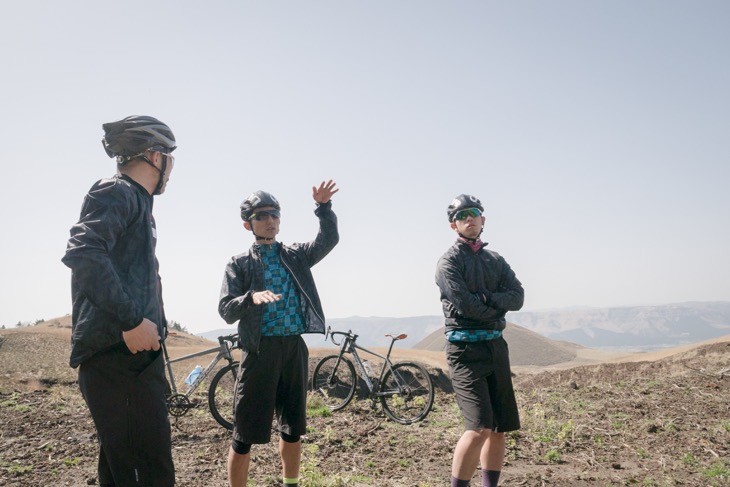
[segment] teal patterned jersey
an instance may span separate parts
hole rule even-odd
[[[272,303],[267,303],[263,315],[262,336],[283,336],[298,335],[304,332],[305,325],[301,310],[301,298],[298,290],[290,274],[284,266],[279,256],[278,249],[278,242],[270,245],[260,245],[259,249],[264,269],[264,288],[282,296],[279,301]]]

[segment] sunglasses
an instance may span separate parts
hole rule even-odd
[[[253,213],[249,219],[249,220],[264,221],[268,216],[276,220],[280,219],[280,211],[275,209],[270,210],[264,210]]]
[[[476,218],[482,215],[481,211],[477,208],[468,208],[463,210],[458,211],[454,216],[454,221],[461,221],[466,219],[470,217]]]

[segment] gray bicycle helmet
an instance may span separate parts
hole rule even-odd
[[[453,222],[454,216],[460,211],[469,208],[478,208],[482,213],[484,209],[479,199],[471,195],[461,194],[455,198],[447,208],[447,214],[449,222]]]
[[[119,164],[124,164],[132,158],[150,149],[162,152],[169,153],[176,149],[176,143],[174,135],[168,126],[154,117],[146,116],[131,116],[118,121],[102,124],[105,134],[102,142],[105,150],[109,157],[116,157]]]
[[[278,200],[271,194],[265,191],[259,190],[248,196],[240,205],[240,211],[242,220],[249,221],[252,215],[256,209],[264,207],[272,207],[278,210],[281,209]]]

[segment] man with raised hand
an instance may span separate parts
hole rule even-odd
[[[518,310],[523,306],[524,292],[521,284],[505,260],[497,253],[486,249],[486,243],[480,240],[485,221],[483,205],[476,197],[463,194],[456,197],[446,210],[451,229],[458,234],[457,240],[438,261],[436,275],[445,321],[447,345],[446,354],[450,375],[460,410],[464,418],[465,430],[455,447],[451,475],[451,487],[468,487],[477,466],[481,463],[482,487],[497,487],[505,455],[505,432],[520,429],[519,415],[512,384],[508,348],[501,334],[506,325],[505,312]]]
[[[168,126],[155,118],[147,116],[133,116],[103,125],[104,135],[102,142],[108,156],[116,158],[117,175],[94,183],[84,200],[79,221],[72,228],[63,262],[72,270],[72,346],[70,366],[79,368],[79,386],[94,421],[100,446],[98,465],[98,483],[102,486],[126,486],[167,487],[175,484],[171,447],[171,432],[165,397],[167,387],[160,348],[166,325],[155,248],[157,239],[155,223],[152,213],[153,197],[164,192],[174,165],[175,137]]]
[[[235,416],[233,438],[228,457],[228,478],[230,487],[245,487],[248,480],[252,444],[264,444],[270,441],[272,420],[275,413],[279,430],[279,448],[282,464],[283,485],[287,487],[298,487],[301,455],[301,437],[306,431],[306,402],[308,375],[308,350],[301,333],[325,333],[324,314],[311,271],[312,267],[327,255],[339,241],[336,216],[332,210],[331,198],[338,190],[332,180],[311,189],[316,206],[315,213],[319,220],[319,231],[313,242],[285,245],[276,241],[281,218],[281,208],[277,199],[266,191],[256,191],[246,198],[240,207],[244,228],[252,233],[255,242],[249,250],[232,258],[226,267],[219,303],[219,314],[229,324],[238,321],[239,338],[243,351],[235,392]]]

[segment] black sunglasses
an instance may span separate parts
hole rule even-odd
[[[272,218],[276,220],[280,219],[280,210],[274,209],[270,210],[264,210],[253,213],[249,219],[249,221],[254,219],[257,221],[261,221],[265,219],[270,216]]]

